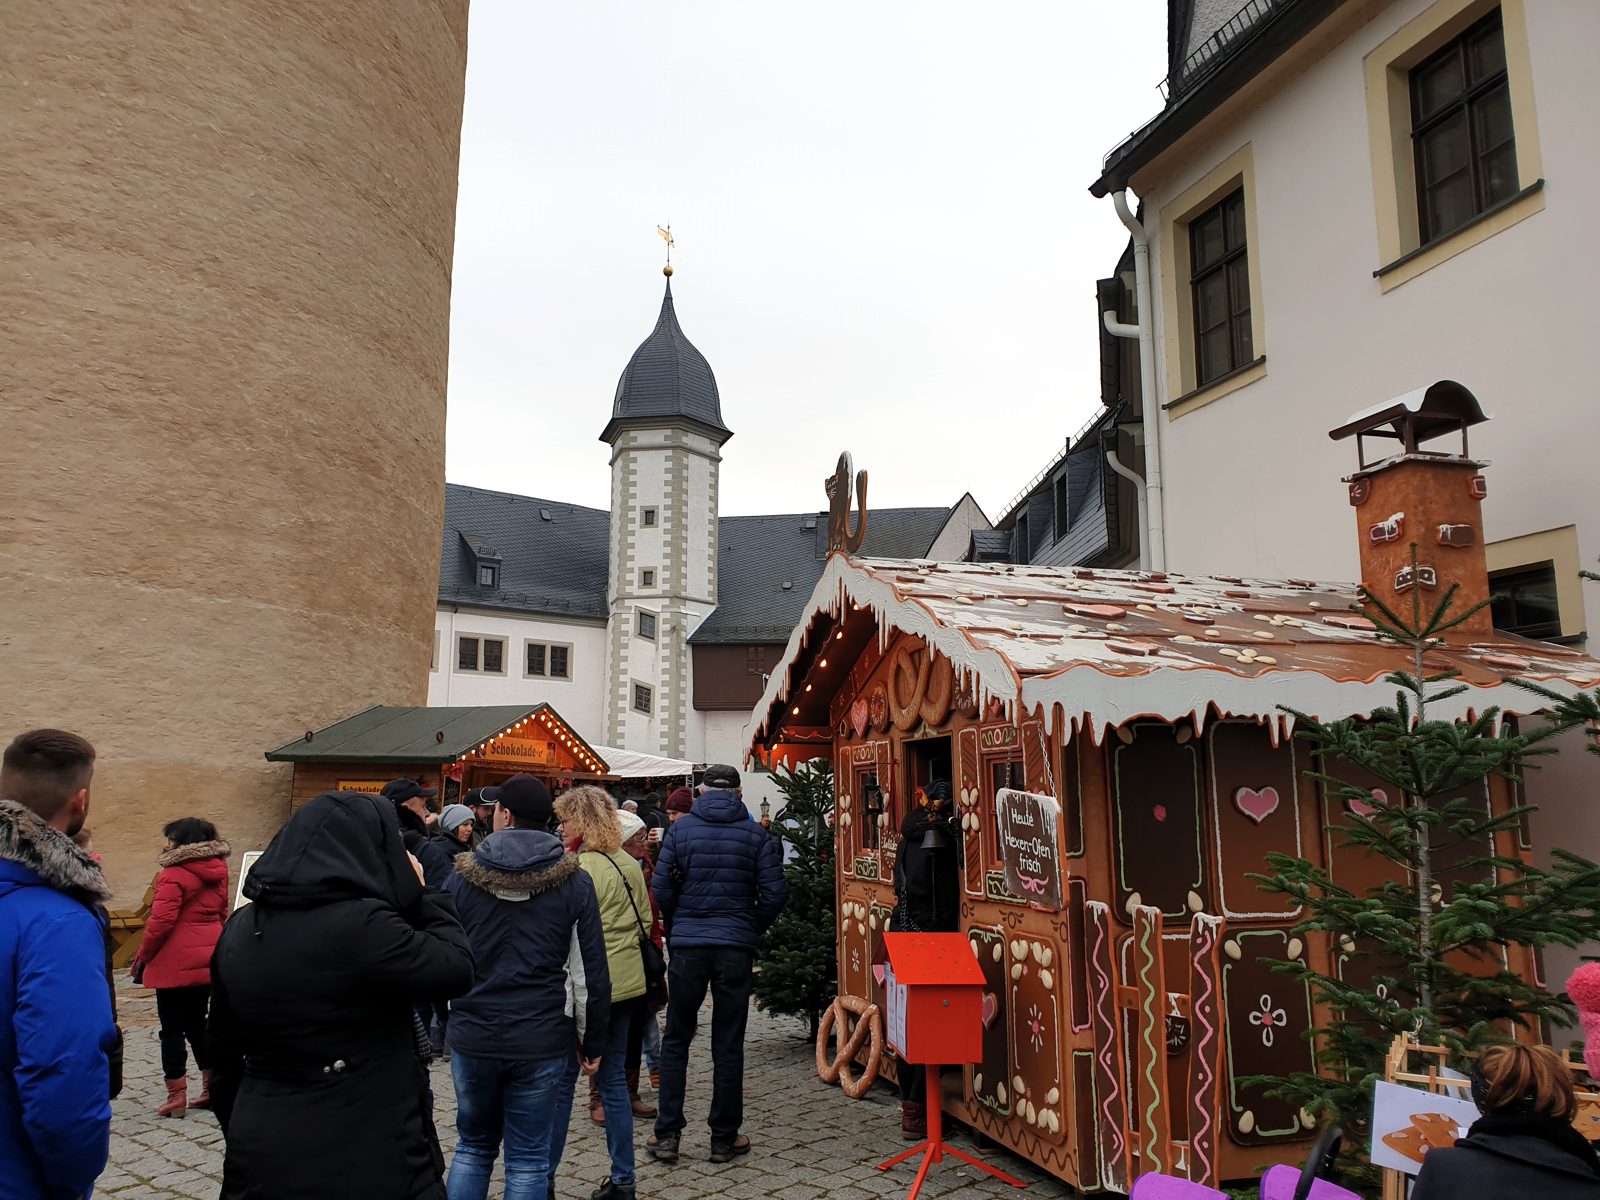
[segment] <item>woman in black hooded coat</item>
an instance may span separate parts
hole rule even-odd
[[[901,841],[895,857],[893,879],[897,901],[892,920],[893,929],[902,932],[952,932],[959,929],[960,881],[960,831],[952,826],[952,788],[948,781],[938,780],[921,789],[901,825]],[[901,1063],[898,1073],[903,1136],[910,1141],[926,1137],[925,1067]]]
[[[471,950],[449,895],[425,891],[412,858],[407,857],[393,805],[377,797],[329,792],[304,805],[274,839],[248,875],[243,892],[251,901],[229,921],[214,952],[211,1022],[214,1109],[227,1141],[221,1200],[338,1200],[358,1196],[400,1200],[442,1200],[444,1165],[432,1119],[427,1069],[417,1047],[412,1012],[418,1002],[442,1001],[465,994],[474,980]]]

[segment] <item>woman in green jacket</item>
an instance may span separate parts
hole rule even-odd
[[[649,896],[638,862],[622,850],[619,817],[610,795],[596,786],[581,786],[565,792],[554,805],[562,826],[562,838],[594,885],[605,940],[612,991],[610,1035],[593,1082],[597,1095],[591,1095],[591,1116],[604,1125],[611,1165],[609,1178],[592,1194],[592,1200],[635,1200],[633,1115],[654,1115],[654,1111],[637,1100],[637,1068],[629,1079],[626,1064],[637,1059],[637,1046],[643,1035],[646,981],[640,943],[648,928],[643,916],[651,911]]]

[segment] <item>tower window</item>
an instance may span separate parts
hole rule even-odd
[[[656,639],[657,623],[656,614],[641,610],[637,614],[637,632],[640,637],[652,640]]]
[[[653,711],[653,689],[643,684],[634,683],[632,705],[633,711],[649,716]]]
[[[640,586],[644,588],[654,588],[656,579],[656,572],[652,569],[642,569],[640,575]]]
[[[646,528],[653,528],[657,526],[658,522],[658,510],[654,507],[646,507],[641,510],[641,525]]]

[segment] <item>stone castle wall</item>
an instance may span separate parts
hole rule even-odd
[[[288,769],[265,763],[262,751],[374,703],[424,703],[437,592],[451,265],[467,32],[466,0],[277,0],[12,0],[0,15],[0,232],[7,247],[0,285],[0,736],[51,724],[85,733],[101,751],[89,821],[121,905],[136,905],[153,870],[164,821],[192,813],[213,818],[237,851],[262,847],[288,813]]]

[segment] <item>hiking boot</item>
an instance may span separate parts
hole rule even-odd
[[[658,1161],[670,1163],[676,1162],[679,1157],[680,1135],[674,1133],[662,1135],[652,1134],[647,1141],[647,1150],[652,1157]]]
[[[652,1089],[659,1091],[660,1087],[660,1074],[658,1066],[651,1066],[648,1071],[648,1075]]]
[[[712,1143],[709,1158],[712,1163],[723,1163],[732,1161],[735,1157],[750,1153],[751,1145],[748,1136],[740,1134],[730,1143]]]
[[[608,1177],[591,1195],[590,1200],[635,1200],[636,1190],[636,1184],[620,1184]]]
[[[926,1104],[922,1102],[903,1100],[901,1104],[902,1111],[901,1126],[902,1136],[907,1140],[915,1141],[925,1138],[927,1134],[926,1115]]]

